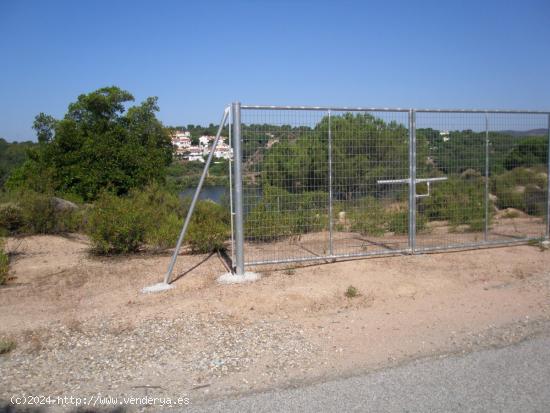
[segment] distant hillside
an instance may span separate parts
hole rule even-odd
[[[21,165],[27,158],[27,150],[37,144],[29,141],[25,142],[16,142],[10,143],[0,137],[0,187],[2,186],[13,169]]]
[[[534,129],[525,131],[509,130],[499,131],[499,134],[500,133],[516,137],[533,136],[543,136],[547,135],[548,131],[548,130],[544,128],[540,128],[538,129]]]

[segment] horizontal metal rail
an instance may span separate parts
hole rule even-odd
[[[321,261],[323,260],[328,261],[339,259],[354,258],[359,258],[383,256],[411,255],[411,249],[399,249],[397,250],[377,251],[373,252],[342,254],[337,254],[322,256],[317,256],[270,260],[261,260],[245,262],[245,266],[255,266],[275,264],[296,263],[304,262]],[[453,250],[468,250],[489,247],[521,245],[525,245],[533,241],[538,241],[542,237],[531,237],[516,240],[504,241],[482,241],[477,243],[473,243],[449,245],[438,247],[432,247],[416,248],[414,253],[426,253]]]
[[[356,258],[380,255],[409,255],[412,251],[409,249],[399,249],[393,250],[371,252],[342,254],[336,254],[320,256],[303,257],[295,258],[284,259],[268,260],[259,260],[255,261],[245,262],[245,265],[251,266],[252,265],[280,264],[284,263],[303,262],[311,261],[328,260],[332,260],[346,258]]]
[[[480,241],[476,243],[452,244],[447,245],[443,246],[427,247],[422,248],[422,247],[416,249],[415,252],[432,252],[450,250],[476,249],[482,247],[503,246],[520,245],[524,245],[534,241],[539,241],[544,237],[530,237],[528,238],[524,238],[512,240]]]
[[[532,110],[489,109],[425,109],[403,108],[357,107],[339,107],[317,106],[288,106],[266,105],[241,105],[241,109],[250,110],[250,109],[263,110],[294,110],[317,111],[322,111],[365,112],[408,112],[412,110],[416,112],[441,113],[459,113],[506,114],[550,114],[550,111]]]
[[[404,179],[379,180],[376,182],[379,184],[409,184],[411,180],[410,178],[406,178]],[[445,181],[449,178],[445,177],[437,177],[435,178],[417,178],[415,179],[415,183],[423,183],[441,181]]]

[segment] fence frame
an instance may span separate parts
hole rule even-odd
[[[545,239],[548,240],[550,235],[550,111],[524,110],[453,109],[425,109],[403,108],[302,106],[245,105],[235,101],[231,106],[231,133],[234,146],[233,173],[233,184],[231,188],[234,213],[233,230],[235,263],[233,268],[237,275],[244,275],[245,266],[333,260],[340,258],[349,258],[404,254],[415,254],[425,252],[524,244],[540,237],[531,237],[514,240],[488,240],[489,195],[489,114],[547,115],[548,162],[547,167],[548,184],[546,202],[547,206],[546,211]],[[328,168],[329,196],[328,200],[329,218],[329,243],[328,254],[321,256],[249,261],[245,260],[243,189],[243,160],[241,122],[241,114],[242,110],[320,111],[326,112],[328,119]],[[391,112],[408,114],[409,156],[408,199],[408,247],[395,250],[339,254],[334,254],[333,235],[333,192],[332,137],[331,120],[332,112]],[[416,132],[416,113],[485,114],[485,156],[484,175],[485,179],[483,200],[484,204],[484,217],[483,240],[479,242],[426,247],[419,248],[416,244],[416,232],[417,196],[416,185],[419,181],[416,176],[417,163]]]

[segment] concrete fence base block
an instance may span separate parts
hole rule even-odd
[[[229,272],[224,274],[217,278],[218,283],[223,284],[233,284],[253,282],[258,280],[261,278],[260,274],[252,272],[246,272],[242,275],[237,275]]]
[[[143,288],[141,291],[143,293],[152,293],[164,291],[174,288],[172,285],[162,282]]]

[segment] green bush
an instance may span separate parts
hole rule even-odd
[[[530,215],[540,216],[544,216],[547,212],[547,204],[548,194],[547,189],[541,189],[539,186],[531,184],[526,187],[524,195],[525,207],[525,211]]]
[[[168,213],[155,225],[147,225],[147,229],[145,234],[144,241],[146,244],[156,249],[161,250],[175,246],[180,232],[183,220],[175,213]]]
[[[163,249],[175,246],[189,205],[188,200],[182,200],[162,187],[155,184],[138,191],[133,191],[127,196],[118,197],[109,193],[102,194],[88,215],[87,232],[92,242],[93,250],[99,254],[117,254],[134,252],[145,246],[156,249]],[[222,249],[230,234],[230,215],[226,209],[210,201],[199,201],[196,205],[186,237],[186,241],[193,253],[204,253]]]
[[[344,294],[347,298],[354,298],[358,296],[359,294],[359,292],[357,288],[351,285],[346,289],[346,290]]]
[[[100,195],[95,205],[90,211],[86,229],[92,243],[93,251],[99,254],[114,254],[134,252],[138,250],[144,242],[147,228],[146,217],[142,210],[135,203],[133,199],[129,197],[120,197],[106,192]]]
[[[16,343],[14,340],[1,338],[0,341],[0,355],[8,353],[16,348]]]
[[[430,196],[419,200],[418,203],[418,211],[429,221],[448,221],[452,227],[456,227],[460,225],[468,225],[472,231],[483,227],[485,218],[485,206],[484,183],[483,178],[478,178],[470,177],[467,179],[463,179],[456,177],[452,177],[445,181],[433,184]],[[488,211],[492,211],[491,207]]]
[[[187,201],[182,202],[178,197],[161,186],[157,184],[151,184],[141,190],[132,191],[129,196],[135,207],[141,212],[146,229],[144,237],[144,243],[155,249],[163,249],[175,246],[182,224],[182,218],[186,212]]]
[[[16,203],[12,202],[8,202],[0,205],[0,228],[4,229],[9,233],[14,233],[24,226],[24,222],[23,213],[21,207]]]
[[[543,205],[546,199],[547,183],[547,176],[545,168],[541,167],[533,167],[529,168],[523,167],[518,167],[514,169],[493,177],[491,181],[491,190],[497,197],[497,206],[502,209],[507,208],[513,208],[521,210],[531,215],[544,215],[545,210]]]
[[[225,242],[230,237],[230,215],[226,209],[211,201],[206,200],[197,202],[187,234],[187,242],[190,247],[192,253],[206,253],[219,250],[223,250]]]
[[[409,231],[409,212],[405,210],[399,211],[391,211],[386,214],[386,224],[387,230],[396,234],[407,234]],[[416,230],[421,231],[425,229],[427,221],[425,217],[421,214],[417,213],[416,218]]]
[[[30,190],[21,190],[4,194],[3,197],[7,202],[0,206],[0,227],[11,234],[52,234],[73,232],[82,228],[83,211],[71,209],[63,209],[57,208],[52,195],[40,193]]]
[[[520,192],[513,188],[507,188],[501,190],[497,192],[497,200],[496,204],[499,209],[514,208],[519,210],[526,211],[527,208],[525,200],[525,196],[523,192]]]
[[[290,236],[293,232],[292,218],[290,214],[271,209],[269,205],[264,202],[260,202],[246,217],[245,224],[245,230],[246,238],[251,241],[267,242]]]
[[[350,212],[346,215],[350,223],[350,230],[365,235],[378,236],[383,235],[386,229],[385,224],[386,218],[384,209],[379,201],[372,197],[367,197],[362,199],[357,203],[351,207]]]
[[[245,222],[245,233],[248,240],[266,242],[294,235],[324,230],[328,225],[327,207],[328,203],[328,193],[319,191],[291,193],[283,189],[265,184],[260,202],[247,214]]]

